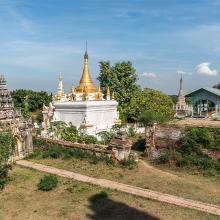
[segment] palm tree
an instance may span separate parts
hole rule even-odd
[[[163,123],[169,120],[166,116],[161,113],[158,113],[150,111],[146,111],[142,112],[138,120],[145,128],[145,149],[144,153],[150,157],[151,157],[153,152],[156,148],[155,143],[155,138],[156,124],[159,123]]]

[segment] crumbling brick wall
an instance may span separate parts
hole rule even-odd
[[[186,135],[186,128],[182,126],[170,125],[171,124],[167,125],[166,124],[164,125],[157,125],[155,136],[155,138],[156,146],[162,148],[173,148],[178,146],[178,143],[181,138]]]

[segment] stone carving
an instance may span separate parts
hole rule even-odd
[[[53,117],[54,112],[54,108],[51,102],[49,105],[50,106],[43,105],[43,112],[42,110],[43,117],[42,128],[43,126],[42,136],[47,136],[48,132],[48,130],[50,127],[50,123]]]
[[[107,148],[107,150],[111,150],[112,154],[111,156],[112,158],[117,160],[118,161],[125,160],[129,159],[129,156],[131,152],[132,141],[129,139],[126,132],[122,131],[119,130],[116,134],[116,135],[112,140],[111,142]]]
[[[7,88],[7,83],[3,75],[1,75],[0,78],[0,122],[4,125],[5,129],[3,129],[4,131],[11,132],[16,139],[17,143],[17,145],[15,151],[15,155],[13,155],[15,159],[23,157],[34,151],[33,150],[32,133],[33,123],[31,118],[27,120],[26,120],[21,116],[21,112],[14,109],[14,104],[10,93]]]
[[[14,120],[10,122],[10,128],[13,135],[16,139],[17,143],[17,145],[15,153],[15,158],[21,158],[33,152],[33,151],[32,130],[33,126],[32,120],[30,119],[26,121],[25,120],[20,118],[19,120]]]

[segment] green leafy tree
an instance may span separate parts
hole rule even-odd
[[[106,95],[108,85],[112,93],[114,91],[116,98],[120,105],[128,104],[130,102],[133,91],[137,89],[138,87],[136,83],[138,78],[136,72],[135,74],[135,70],[130,61],[125,61],[117,63],[113,66],[111,66],[109,61],[101,61],[100,64],[100,73],[97,79],[99,80],[102,89],[104,94]]]
[[[161,113],[164,117],[169,118],[173,118],[175,113],[173,109],[173,103],[171,98],[163,93],[159,91],[151,89],[146,88],[142,90],[140,89],[135,90],[133,94],[132,95],[130,102],[121,109],[121,112],[127,120],[133,122],[137,122],[139,117],[142,112],[147,110],[153,112],[157,113]]]
[[[4,187],[7,181],[8,177],[8,172],[11,167],[9,163],[9,160],[10,158],[13,154],[15,147],[15,140],[11,133],[6,133],[2,132],[1,134],[0,132],[0,189],[1,191]]]
[[[24,112],[26,111],[26,107],[28,104],[28,111],[32,112],[36,112],[37,110],[41,110],[43,106],[43,104],[48,105],[52,100],[52,94],[49,95],[47,92],[41,91],[40,92],[31,90],[17,89],[19,90],[14,90],[12,93],[12,97],[14,101],[15,107],[20,109]]]
[[[146,155],[151,156],[152,153],[155,149],[155,138],[156,124],[159,123],[163,123],[169,120],[169,119],[167,116],[160,112],[145,111],[141,113],[138,120],[145,128],[145,154],[148,154]]]

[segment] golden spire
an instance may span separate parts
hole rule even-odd
[[[115,92],[113,90],[112,96],[112,100],[115,100]]]
[[[89,73],[88,60],[87,45],[86,46],[86,50],[84,56],[84,66],[82,75],[80,81],[79,85],[76,90],[78,92],[82,93],[84,89],[84,87],[87,87],[88,92],[91,93],[95,93],[96,91],[96,87],[94,85],[90,72]]]

